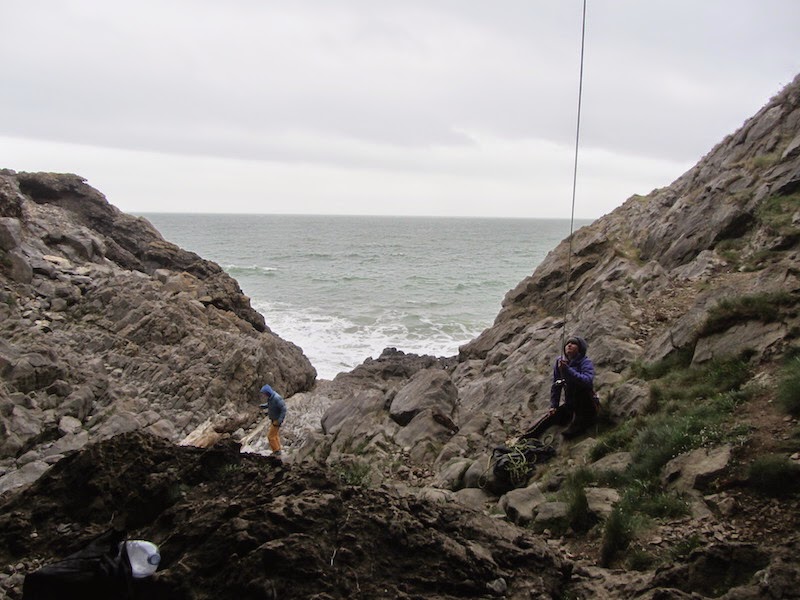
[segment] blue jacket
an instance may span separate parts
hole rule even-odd
[[[557,408],[560,402],[562,388],[564,391],[564,404],[573,408],[576,406],[576,399],[580,396],[585,396],[591,399],[593,394],[594,364],[586,355],[588,345],[584,339],[579,337],[574,337],[569,339],[577,341],[579,348],[579,354],[569,362],[563,373],[558,367],[558,358],[555,362],[553,372],[553,383],[551,387],[551,408]],[[563,384],[557,383],[561,380]]]
[[[261,389],[261,393],[266,396],[266,402],[260,405],[261,408],[266,409],[269,419],[276,422],[280,427],[285,419],[287,410],[283,397],[276,392],[268,385],[264,385]]]

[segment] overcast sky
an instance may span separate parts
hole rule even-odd
[[[580,59],[582,0],[128,0],[28,0],[3,3],[0,48],[4,62],[0,100],[0,167],[23,171],[74,172],[84,177],[122,211],[502,216],[570,218]],[[588,0],[582,109],[575,215],[590,219],[609,212],[630,196],[670,184],[800,73],[800,0]]]

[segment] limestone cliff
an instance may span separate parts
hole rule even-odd
[[[168,242],[144,219],[123,214],[78,176],[0,171],[0,421],[0,473],[24,472],[0,480],[1,490],[31,479],[68,451],[124,431],[144,428],[177,443],[208,418],[214,418],[218,431],[232,431],[250,423],[258,416],[258,388],[267,379],[290,393],[311,388],[316,373],[299,348],[273,335],[237,285],[219,266]]]
[[[440,467],[456,458],[476,459],[490,447],[520,432],[548,407],[551,369],[566,334],[579,333],[589,340],[589,353],[598,370],[597,384],[613,422],[639,414],[648,400],[648,385],[631,374],[632,365],[658,361],[678,351],[690,353],[692,365],[748,351],[751,365],[767,368],[795,344],[800,324],[800,127],[800,77],[672,184],[643,196],[633,196],[616,210],[579,230],[553,250],[536,270],[507,294],[493,326],[461,348],[457,359],[415,368],[398,378],[400,358],[391,353],[337,378],[325,393],[332,402],[343,396],[358,414],[328,430],[323,418],[323,437],[305,450],[323,456],[329,447],[367,447],[387,456],[404,447],[419,465]],[[412,378],[429,377],[429,384],[439,387],[441,403],[420,400],[411,419],[401,423],[394,415],[393,403],[416,384]],[[756,297],[764,298],[773,308],[770,314],[741,312],[729,320],[718,317],[720,306]],[[426,368],[448,372],[447,385],[429,375],[419,374]],[[443,425],[432,417],[439,410],[455,423],[455,428]],[[457,402],[452,402],[451,383],[457,390]]]

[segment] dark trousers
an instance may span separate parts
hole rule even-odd
[[[562,435],[568,438],[577,436],[585,432],[589,427],[595,423],[597,416],[595,405],[591,397],[578,397],[574,405],[561,404],[553,414],[549,414],[542,418],[520,437],[524,439],[529,438],[540,438],[549,427],[556,425],[567,426]]]

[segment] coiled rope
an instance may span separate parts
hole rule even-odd
[[[526,482],[536,464],[542,459],[547,460],[555,454],[552,435],[547,435],[540,439],[531,438],[519,439],[507,442],[505,446],[505,452],[498,456],[493,452],[488,458],[486,467],[478,479],[478,484],[481,489],[485,489],[491,475],[499,458],[504,457],[503,468],[514,487],[518,487]]]

